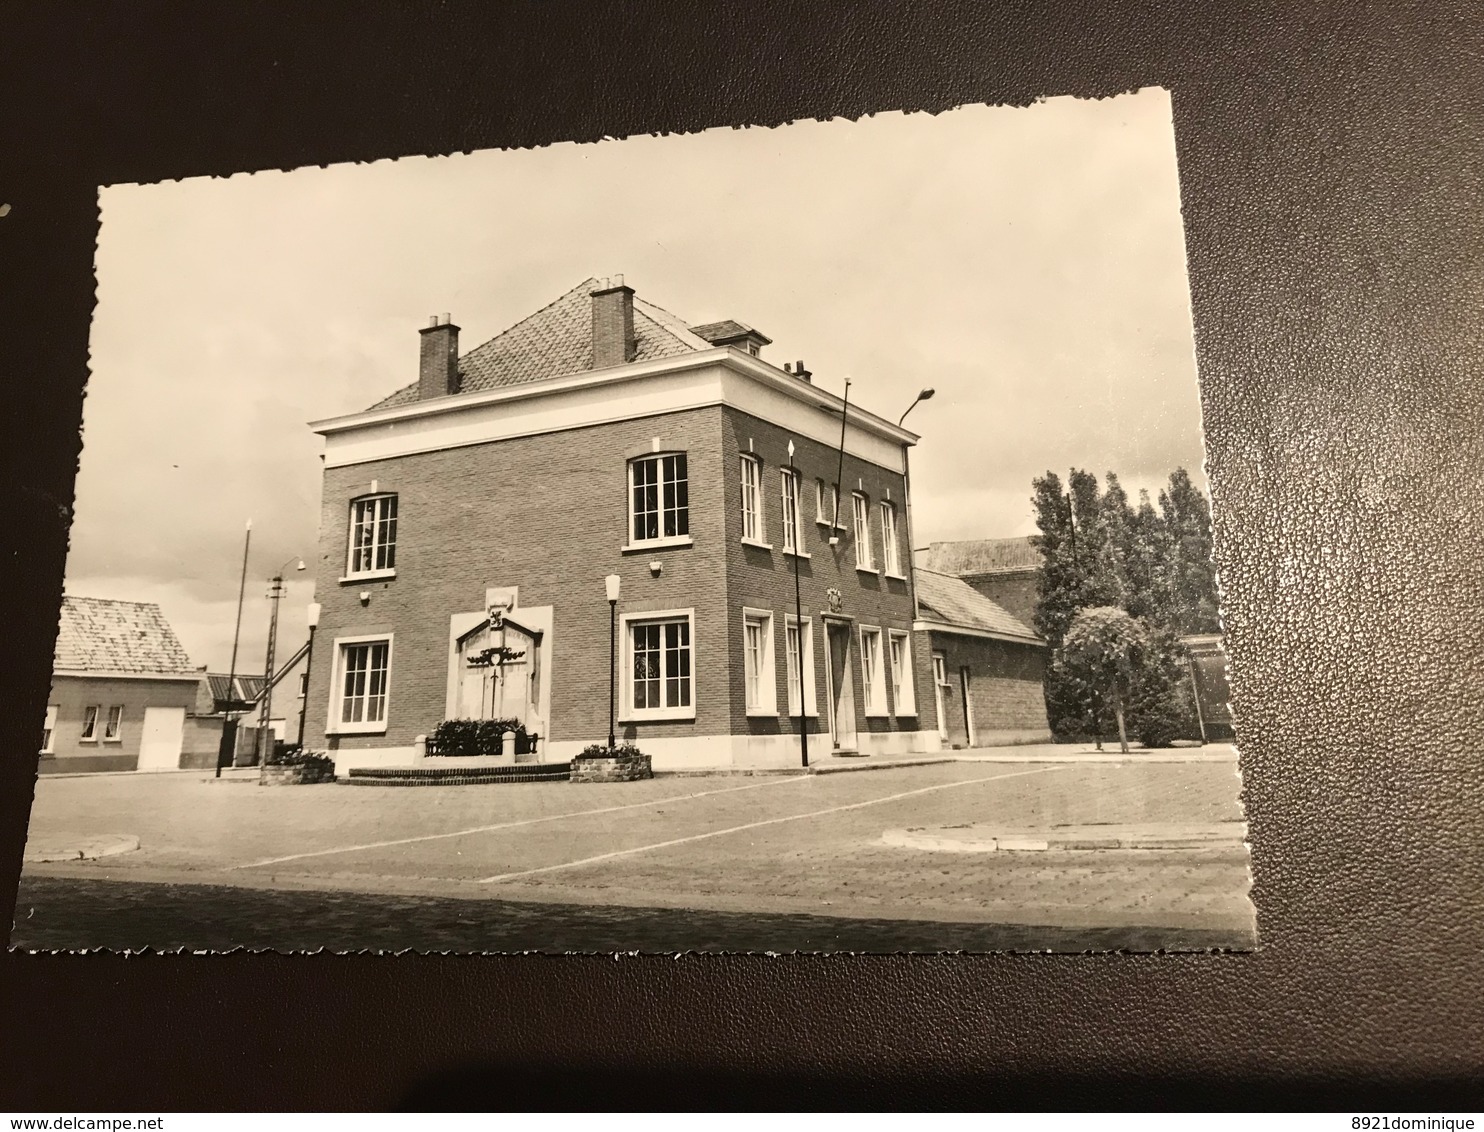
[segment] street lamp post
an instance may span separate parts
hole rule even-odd
[[[908,575],[912,580],[910,585],[914,620],[919,613],[917,589],[915,582],[915,545],[913,541],[911,505],[909,447],[903,444],[904,505],[904,515],[906,540],[908,553]],[[900,427],[907,416],[918,403],[932,399],[935,395],[935,388],[929,387],[921,390],[914,400],[901,415],[898,423]]]
[[[240,578],[239,593],[227,692],[227,707],[224,713],[222,736],[219,747],[215,777],[220,777],[224,761],[234,761],[235,751],[236,723],[231,710],[236,697],[235,672],[243,604],[245,593],[245,584],[252,527],[252,520],[248,519],[246,525],[243,558]]]
[[[616,746],[615,723],[616,691],[616,606],[620,597],[621,577],[615,574],[605,577],[606,594],[610,609],[610,677],[609,681],[610,701],[608,747],[611,752]]]
[[[806,698],[804,639],[800,584],[799,564],[802,548],[802,518],[799,512],[799,496],[802,480],[794,463],[795,449],[794,441],[790,439],[788,446],[789,465],[793,478],[794,490],[792,500],[795,547],[793,556],[793,571],[795,586],[795,629],[797,645],[796,651],[800,700],[798,719],[802,764],[806,769],[809,765],[808,738],[805,712]]]
[[[302,752],[304,740],[305,725],[313,657],[313,642],[319,619],[321,607],[318,603],[310,603],[307,608],[308,648],[306,655],[306,667],[304,677],[304,691],[300,714],[298,732],[298,744]]]
[[[266,767],[274,748],[271,724],[276,638],[280,600],[284,591],[283,571],[298,557],[294,556],[284,562],[270,580],[268,596],[272,602],[265,665],[265,679],[258,740],[260,779],[266,774]],[[301,572],[307,568],[304,561],[299,557],[296,569]]]

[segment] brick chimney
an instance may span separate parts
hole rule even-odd
[[[803,360],[798,360],[795,365],[794,374],[803,381],[812,383],[812,372],[805,368],[805,364]]]
[[[458,352],[458,339],[459,327],[451,323],[449,314],[430,316],[429,326],[421,328],[420,362],[418,400],[424,400],[459,393]]]
[[[592,369],[602,369],[626,364],[635,358],[636,349],[633,314],[633,289],[624,285],[622,275],[612,280],[604,280],[600,289],[592,292]]]

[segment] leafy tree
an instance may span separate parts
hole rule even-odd
[[[1183,468],[1178,468],[1170,477],[1169,485],[1159,496],[1163,524],[1169,543],[1169,575],[1166,588],[1165,623],[1177,633],[1211,633],[1219,630],[1219,609],[1214,566],[1210,509],[1205,495],[1196,488]]]
[[[1082,610],[1072,620],[1054,665],[1068,686],[1077,690],[1093,715],[1101,715],[1111,710],[1116,721],[1122,752],[1128,753],[1126,717],[1129,704],[1137,686],[1136,679],[1142,653],[1148,649],[1149,637],[1144,624],[1116,606],[1100,606]]]

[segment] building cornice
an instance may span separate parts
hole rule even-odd
[[[1042,638],[970,627],[933,619],[918,618],[913,624],[914,631],[933,631],[959,635],[999,640],[1019,644],[1043,648],[1047,647],[1047,642]]]
[[[205,673],[195,672],[190,673],[170,672],[127,672],[125,671],[54,668],[53,677],[68,677],[98,679],[144,680],[200,683],[205,677]]]
[[[405,405],[376,409],[310,422],[311,431],[327,436],[363,428],[434,417],[481,407],[593,389],[719,365],[746,376],[793,399],[838,417],[844,399],[732,347],[719,348],[592,371],[538,380],[471,393],[455,394]],[[850,424],[895,444],[914,445],[920,436],[852,404],[847,412]]]

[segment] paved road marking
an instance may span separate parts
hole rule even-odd
[[[532,825],[569,818],[606,814],[661,804],[796,782],[809,781],[808,777],[800,775],[770,779],[759,783],[687,794],[672,795],[629,804],[555,814],[447,832],[330,848],[287,855],[231,866],[228,871],[261,867],[315,857],[453,838]]]
[[[857,809],[964,785],[989,782],[1015,777],[1053,772],[1064,768],[1052,765],[1036,769],[962,780],[916,789],[855,803],[836,806],[800,814],[782,816],[627,849],[618,850],[577,860],[501,874],[480,879],[479,883],[488,884],[590,864],[653,850],[665,848],[752,829]]]

